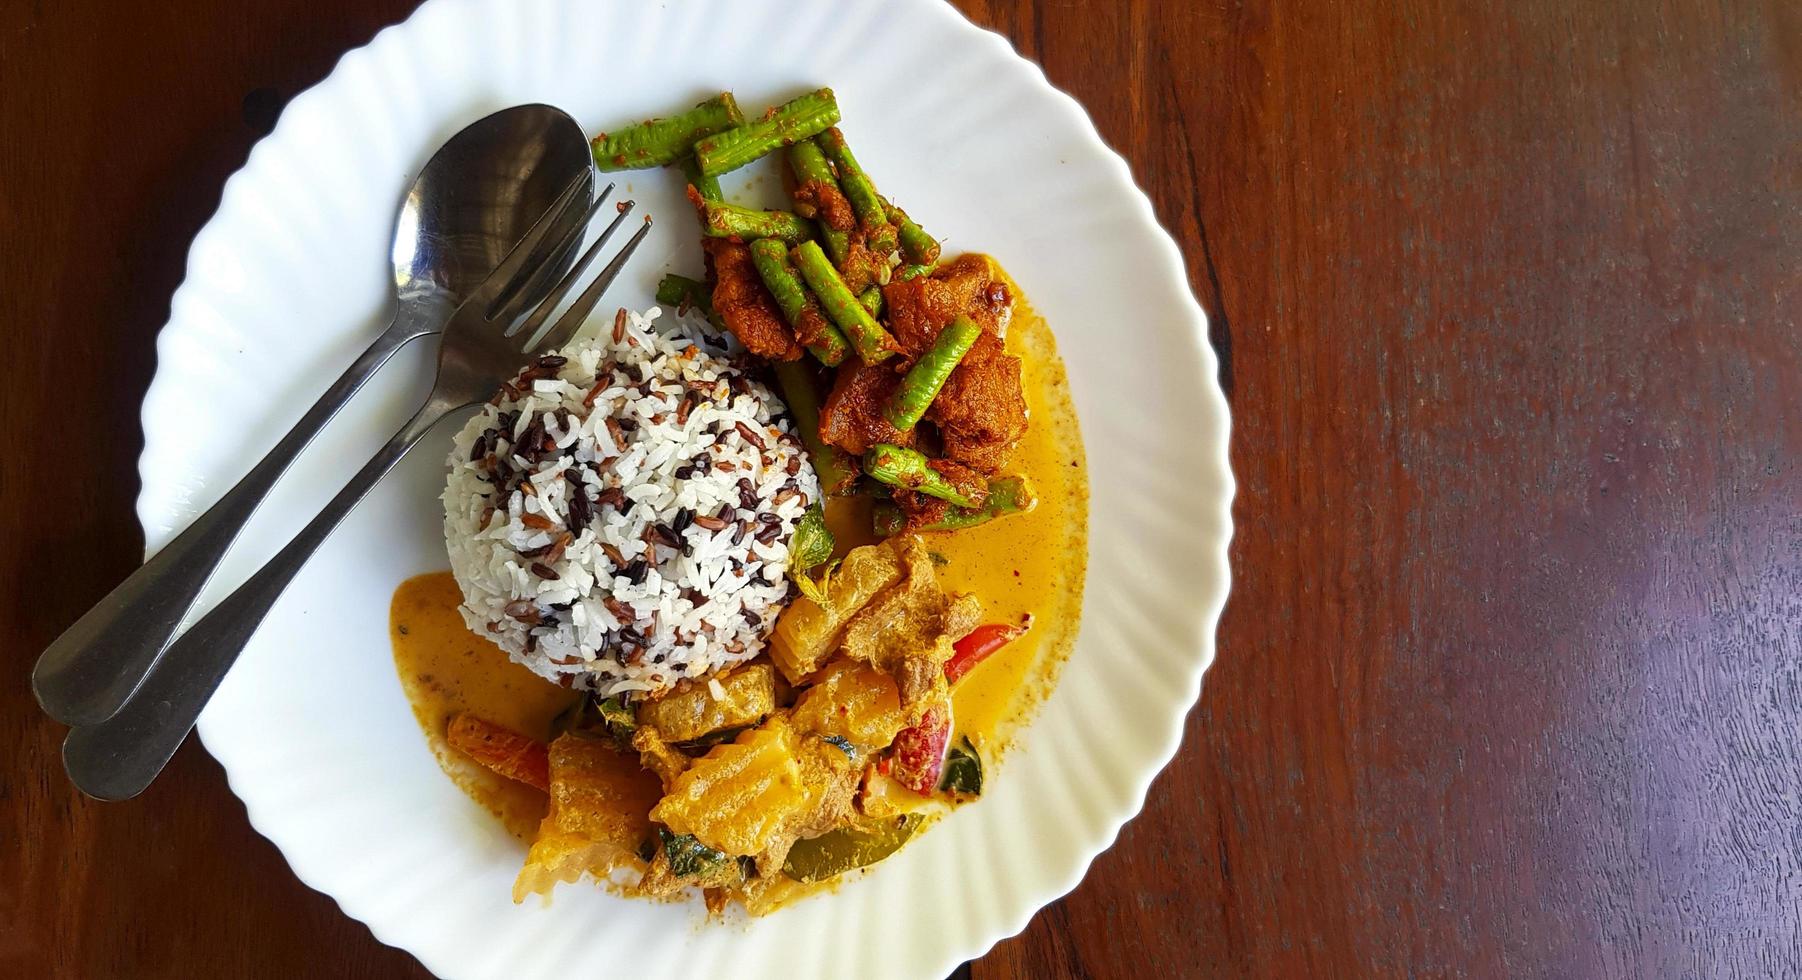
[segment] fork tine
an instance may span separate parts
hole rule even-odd
[[[579,281],[583,273],[634,207],[636,202],[628,200],[618,204],[618,214],[541,301],[524,322],[504,332],[503,336],[509,337],[521,335],[528,340],[537,336],[541,327],[562,300]]]
[[[586,320],[606,290],[613,282],[652,227],[652,219],[648,214],[639,229],[572,305],[541,338],[537,338],[525,348],[527,354],[542,349],[554,349],[564,346]]]
[[[491,307],[499,298],[514,295],[527,277],[521,273],[536,269],[540,263],[534,260],[544,240],[575,206],[581,190],[592,177],[592,172],[583,172],[572,178],[552,203],[465,302],[477,300]]]
[[[595,198],[581,215],[562,231],[555,243],[542,246],[528,260],[527,270],[520,275],[518,285],[495,299],[487,312],[487,319],[506,325],[512,324],[525,312],[544,298],[564,271],[573,268],[568,260],[585,235],[588,227],[615,187],[610,182]],[[503,336],[512,336],[519,331],[517,325],[503,329]]]

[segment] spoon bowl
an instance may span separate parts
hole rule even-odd
[[[579,125],[563,111],[547,105],[533,104],[504,109],[463,128],[431,157],[402,201],[392,251],[396,295],[400,305],[450,303],[431,332],[440,329],[450,310],[473,292],[501,262],[511,247],[523,238],[537,217],[546,214],[573,177],[587,174],[586,193],[593,194],[589,147]]]

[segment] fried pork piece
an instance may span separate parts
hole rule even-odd
[[[953,644],[979,625],[982,613],[981,600],[970,594],[949,595],[939,586],[931,559],[919,537],[909,538],[902,554],[905,573],[902,579],[867,603],[846,625],[841,647],[843,655],[867,663],[890,675],[898,685],[901,709],[915,723],[926,707],[943,699],[948,692],[942,669],[953,654]]]
[[[702,243],[709,276],[715,284],[711,297],[713,308],[750,353],[769,360],[792,361],[802,357],[803,350],[755,268],[748,246],[732,239],[703,238]]]
[[[1006,354],[1001,338],[1012,312],[1012,296],[987,258],[971,254],[952,261],[931,276],[889,283],[883,290],[889,328],[910,362],[930,347],[944,326],[959,315],[969,315],[984,331],[937,396],[927,417],[943,430],[947,458],[989,475],[999,470],[1026,427],[1026,409],[1021,389],[1018,359]],[[820,430],[824,442],[858,455],[877,442],[913,446],[915,432],[900,433],[883,414],[901,379],[896,364],[869,365],[853,360],[841,368],[822,410]]]
[[[900,383],[901,377],[890,366],[866,364],[854,358],[849,360],[838,370],[833,387],[821,409],[819,429],[822,441],[859,456],[872,445],[885,442],[909,446],[913,445],[914,433],[899,433],[884,416],[884,408]]]
[[[945,457],[988,475],[1001,470],[1027,425],[1019,359],[1007,354],[1003,340],[1014,302],[1006,283],[985,256],[967,254],[950,262],[930,276],[884,286],[889,328],[910,358],[917,357],[933,344],[942,329],[958,315],[967,315],[984,330],[935,398],[926,416],[942,432]],[[875,422],[864,422],[862,413],[844,424],[850,432],[865,432],[874,424],[887,425],[880,413],[887,391],[871,412]],[[862,409],[862,403],[853,403],[853,410]]]
[[[940,428],[946,457],[979,472],[992,475],[1004,468],[1016,443],[1027,431],[1027,412],[1021,383],[1021,361],[1005,352],[1001,339],[986,330],[975,342],[932,403],[925,417]]]
[[[942,266],[931,275],[904,281],[891,281],[883,290],[890,330],[910,359],[917,357],[930,347],[942,329],[958,315],[967,315],[987,333],[1002,336],[1011,317],[1013,300],[1005,282],[985,256],[972,254],[960,256]]]
[[[557,882],[573,882],[585,871],[600,877],[631,861],[651,830],[649,814],[662,789],[656,777],[642,768],[638,760],[615,749],[608,740],[565,734],[549,746],[549,809],[513,888],[516,903],[530,894],[548,895]]]

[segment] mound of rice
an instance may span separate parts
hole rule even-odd
[[[601,694],[657,690],[758,655],[788,594],[789,543],[797,521],[820,495],[818,482],[777,396],[734,364],[741,352],[732,338],[658,322],[655,307],[642,315],[622,313],[611,327],[534,362],[458,433],[444,499],[446,539],[467,625],[547,680]]]

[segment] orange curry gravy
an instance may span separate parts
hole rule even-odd
[[[952,690],[955,733],[972,737],[990,766],[1000,757],[1011,733],[1049,689],[1077,634],[1085,575],[1088,479],[1068,383],[1051,331],[1012,283],[1016,306],[1007,339],[1007,351],[1021,358],[1030,425],[1007,468],[1030,479],[1040,499],[1035,510],[958,532],[925,534],[927,548],[939,558],[941,582],[948,590],[974,593],[984,601],[986,622],[1017,622],[1030,613],[1033,629],[969,673]],[[547,805],[543,793],[489,772],[449,748],[443,739],[447,721],[465,711],[535,738],[548,738],[554,720],[577,696],[537,677],[489,642],[467,631],[457,610],[459,591],[449,571],[410,578],[397,589],[391,607],[391,639],[401,683],[440,765],[472,798],[497,815],[517,838],[530,841]],[[829,501],[826,515],[843,551],[871,541],[867,498]]]

